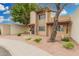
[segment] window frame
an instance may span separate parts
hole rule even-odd
[[[64,25],[58,25],[57,30],[57,31],[62,32],[64,31]]]
[[[39,31],[45,31],[45,26],[39,26]]]
[[[40,14],[39,16],[39,20],[45,19],[46,15],[45,17],[45,14]]]

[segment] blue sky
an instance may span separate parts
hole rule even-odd
[[[0,16],[4,16],[4,18],[8,18],[10,16],[9,12],[9,8],[11,8],[13,4],[7,3],[3,3],[5,4],[0,4],[1,8],[0,9]],[[2,5],[2,6],[1,7],[1,5]],[[1,9],[2,9],[2,10],[1,11]]]
[[[14,5],[11,3],[0,3],[0,22],[5,21],[11,21],[10,8]],[[74,5],[70,4],[66,7],[65,6],[65,10],[64,8],[61,14],[64,15],[71,14],[75,11],[78,6],[79,8],[79,4],[72,4]],[[49,4],[42,3],[38,5],[41,5],[39,6],[47,7],[48,5]],[[53,3],[50,4],[51,9],[54,9],[55,8]]]

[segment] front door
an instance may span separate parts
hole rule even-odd
[[[34,26],[32,26],[31,29],[31,33],[34,34]]]
[[[0,36],[1,34],[1,27],[0,29]]]
[[[63,25],[59,25],[57,29],[57,37],[59,37],[61,39],[64,34],[64,26]]]

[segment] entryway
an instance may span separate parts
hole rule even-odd
[[[31,34],[35,34],[34,30],[34,26],[31,26]]]
[[[1,34],[1,27],[0,29],[0,36]]]

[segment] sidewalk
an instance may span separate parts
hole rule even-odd
[[[50,56],[50,54],[34,46],[30,45],[25,42],[21,40],[15,40],[5,39],[1,39],[0,37],[0,46],[2,46],[6,48],[11,54],[13,56]]]

